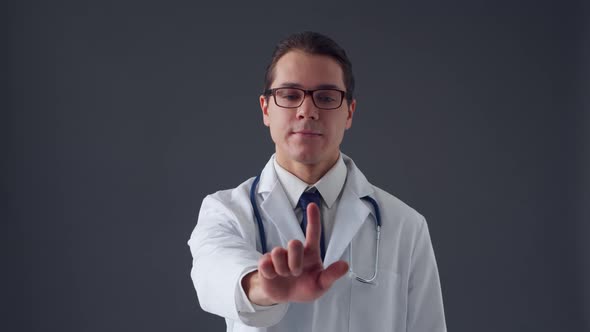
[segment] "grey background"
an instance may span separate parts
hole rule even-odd
[[[262,124],[258,101],[264,70],[276,41],[294,31],[315,30],[335,38],[349,53],[358,84],[358,109],[342,148],[374,183],[405,201],[427,217],[439,267],[449,331],[590,331],[590,225],[590,147],[589,10],[584,1],[459,1],[393,2],[385,6],[332,1],[313,4],[305,2],[225,3],[204,6],[194,1],[157,2],[153,1],[32,1],[5,5],[4,79],[7,83],[2,114],[2,250],[8,254],[3,270],[2,331],[224,331],[224,320],[201,311],[189,275],[191,259],[186,242],[194,226],[202,198],[210,192],[233,187],[259,172],[274,149],[266,127]]]

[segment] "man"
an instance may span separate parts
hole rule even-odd
[[[221,191],[206,197],[203,202],[196,227],[189,241],[193,259],[192,277],[201,306],[204,310],[226,318],[227,331],[446,331],[439,277],[426,222],[422,216],[393,196],[370,184],[351,159],[339,151],[345,130],[351,127],[356,104],[351,64],[343,49],[326,36],[311,32],[291,35],[278,44],[266,73],[265,89],[260,101],[264,124],[269,127],[276,151],[258,177],[249,179],[234,189]]]

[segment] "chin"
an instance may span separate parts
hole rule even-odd
[[[312,164],[316,163],[319,159],[317,155],[306,153],[293,153],[288,155],[290,160],[300,163],[305,164]]]
[[[302,164],[309,165],[313,165],[318,164],[321,160],[320,158],[316,158],[306,157],[304,158],[300,158],[296,159],[296,161]]]
[[[310,148],[310,146],[303,147],[301,146],[291,146],[286,149],[279,149],[276,151],[278,155],[282,156],[286,162],[294,162],[306,165],[313,165],[318,164],[331,158],[332,153],[328,153],[328,151],[323,150],[319,145],[314,148]]]
[[[298,163],[307,165],[311,165],[319,163],[323,159],[322,154],[315,151],[291,151],[283,155],[290,160]]]

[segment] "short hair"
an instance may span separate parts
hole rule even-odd
[[[299,50],[312,55],[323,55],[331,57],[338,62],[342,70],[344,82],[346,89],[346,99],[348,103],[352,102],[355,84],[352,68],[352,65],[344,49],[337,44],[334,40],[326,36],[316,32],[307,31],[290,35],[279,42],[274,50],[270,64],[266,67],[263,95],[268,97],[268,91],[274,79],[274,71],[276,64],[282,56],[293,50]]]

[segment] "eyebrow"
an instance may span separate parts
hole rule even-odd
[[[316,85],[315,89],[336,89],[340,90],[341,89],[339,86],[332,84],[321,84],[317,86]],[[281,83],[279,87],[288,87],[299,88],[303,89],[303,87],[301,84],[290,82]]]

